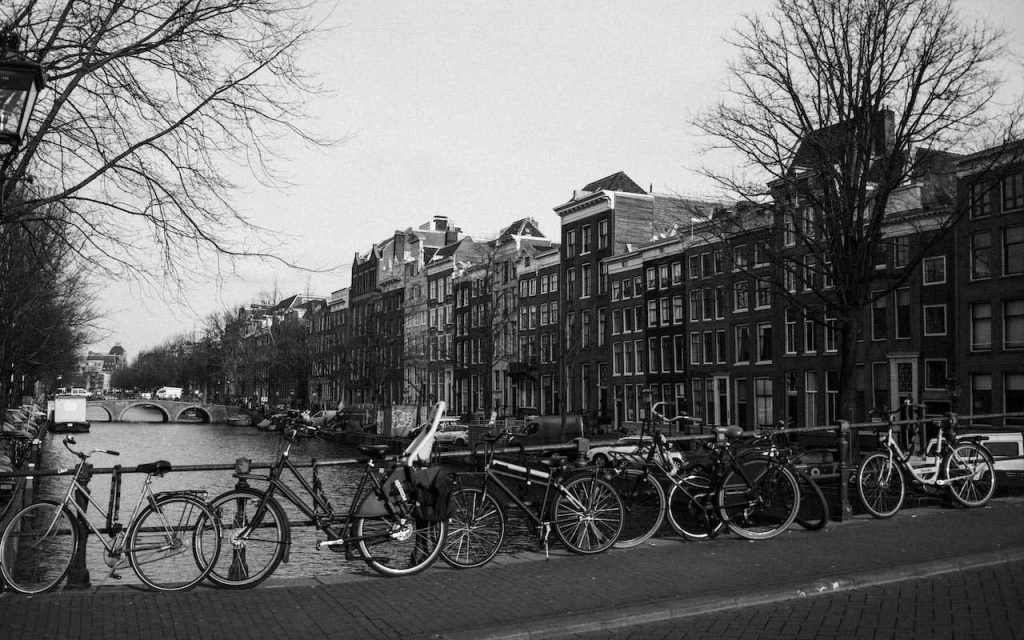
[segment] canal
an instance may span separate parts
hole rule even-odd
[[[91,415],[90,433],[74,434],[77,450],[110,449],[120,452],[118,457],[97,453],[90,460],[98,470],[120,465],[127,471],[142,463],[166,460],[173,466],[231,464],[239,457],[247,457],[255,463],[273,463],[284,443],[277,433],[261,431],[255,428],[193,422],[163,423],[157,410],[136,409],[131,422],[104,422]],[[293,544],[289,562],[279,566],[274,577],[305,577],[335,574],[339,572],[365,573],[372,572],[362,561],[345,562],[343,554],[315,550],[315,543],[323,535],[312,526],[295,526],[293,530]],[[206,489],[210,499],[234,487],[236,481],[230,470],[174,472],[154,480],[154,490]],[[335,509],[345,509],[362,473],[360,464],[321,467],[320,474]],[[310,459],[334,460],[355,458],[358,453],[339,444],[308,437],[293,445],[291,459],[297,463],[308,463]],[[87,564],[93,586],[139,583],[129,566],[119,570],[120,579],[110,577],[102,545],[90,535],[87,553]],[[63,434],[49,434],[43,442],[43,468],[71,468],[78,461],[62,444]],[[141,489],[143,474],[124,474],[121,493],[121,522],[127,526]],[[512,518],[504,552],[535,548],[535,543],[520,518]],[[89,486],[94,499],[106,510],[110,496],[110,474],[95,474]],[[39,497],[59,497],[69,484],[66,476],[39,478]],[[305,520],[300,513],[286,500],[282,500],[292,522]],[[102,528],[104,522],[92,508],[93,521]],[[253,487],[262,488],[263,483],[254,482]],[[297,490],[298,482],[290,482]]]

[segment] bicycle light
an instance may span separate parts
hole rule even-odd
[[[251,467],[251,459],[244,457],[236,458],[235,467],[235,474],[246,474],[250,473]]]

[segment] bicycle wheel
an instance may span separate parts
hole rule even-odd
[[[875,518],[889,518],[899,511],[905,496],[905,484],[902,472],[898,465],[893,462],[888,452],[876,452],[863,459],[857,473],[857,488],[859,496],[866,510]]]
[[[358,541],[357,546],[365,562],[376,571],[387,576],[404,576],[419,573],[434,563],[442,551],[447,533],[447,521],[428,522],[411,517],[400,517],[395,514],[377,517],[358,517],[354,519],[353,531]]]
[[[0,541],[0,570],[6,583],[15,591],[25,594],[37,594],[52,590],[64,577],[72,564],[81,536],[80,528],[71,512],[57,503],[47,501],[33,504],[19,511],[8,524]]]
[[[675,483],[668,493],[667,514],[669,524],[677,534],[690,541],[699,541],[714,537],[724,525],[713,510],[704,509],[710,501],[710,479],[703,476],[695,477],[693,482],[687,482],[686,492]]]
[[[146,505],[129,527],[125,552],[133,569],[141,581],[151,588],[162,591],[178,591],[191,589],[205,578],[213,570],[221,545],[220,528],[213,511],[206,502],[194,496],[176,495],[156,499],[155,504]]]
[[[289,520],[279,504],[274,498],[266,498],[266,507],[261,517],[256,521],[256,510],[266,494],[254,489],[234,489],[215,498],[211,506],[220,524],[224,547],[207,579],[221,588],[249,588],[262,582],[272,575],[282,560],[291,541]],[[238,532],[252,524],[252,532],[244,538],[238,538]]]
[[[726,475],[716,494],[716,505],[721,518],[731,531],[747,539],[760,540],[774,537],[786,530],[795,519],[800,503],[799,487],[796,480],[788,469],[776,463],[768,461],[750,461],[743,463],[742,469],[733,467]]]
[[[614,548],[631,548],[642,544],[658,532],[664,520],[666,499],[664,489],[653,475],[639,469],[627,469],[608,480],[618,493],[623,505],[624,513],[622,531],[614,544]]]
[[[616,489],[605,480],[589,475],[582,475],[565,481],[555,498],[552,508],[555,530],[558,537],[569,550],[581,554],[589,554],[604,551],[616,542],[623,528],[623,505]]]
[[[811,476],[799,470],[795,470],[795,474],[800,490],[800,503],[796,518],[796,523],[806,530],[817,531],[825,527],[830,521],[829,504],[822,490]]]
[[[943,471],[953,498],[965,507],[977,507],[986,504],[994,494],[996,485],[994,464],[989,454],[980,446],[971,442],[963,442],[955,445],[953,449],[947,454],[943,464]]]
[[[473,568],[481,566],[490,561],[498,552],[504,539],[506,522],[504,508],[493,494],[477,487],[463,487],[453,492],[450,498],[454,507],[454,513],[448,524],[448,530],[441,556],[444,561],[454,568]]]

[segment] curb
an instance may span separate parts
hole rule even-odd
[[[649,623],[670,621],[698,615],[842,592],[910,580],[926,578],[959,571],[1016,562],[1024,562],[1024,547],[982,553],[956,558],[925,562],[863,573],[847,574],[806,583],[780,584],[760,591],[706,596],[697,598],[674,598],[652,601],[642,605],[627,606],[613,609],[554,616],[495,627],[491,626],[422,636],[442,640],[533,640],[539,638],[553,638],[592,632],[626,628]]]

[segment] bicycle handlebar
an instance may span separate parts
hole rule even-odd
[[[62,442],[66,449],[80,459],[84,461],[96,453],[102,453],[114,456],[118,456],[120,455],[119,451],[102,449],[94,449],[87,453],[75,450],[71,446],[77,443],[73,436],[67,435]]]

